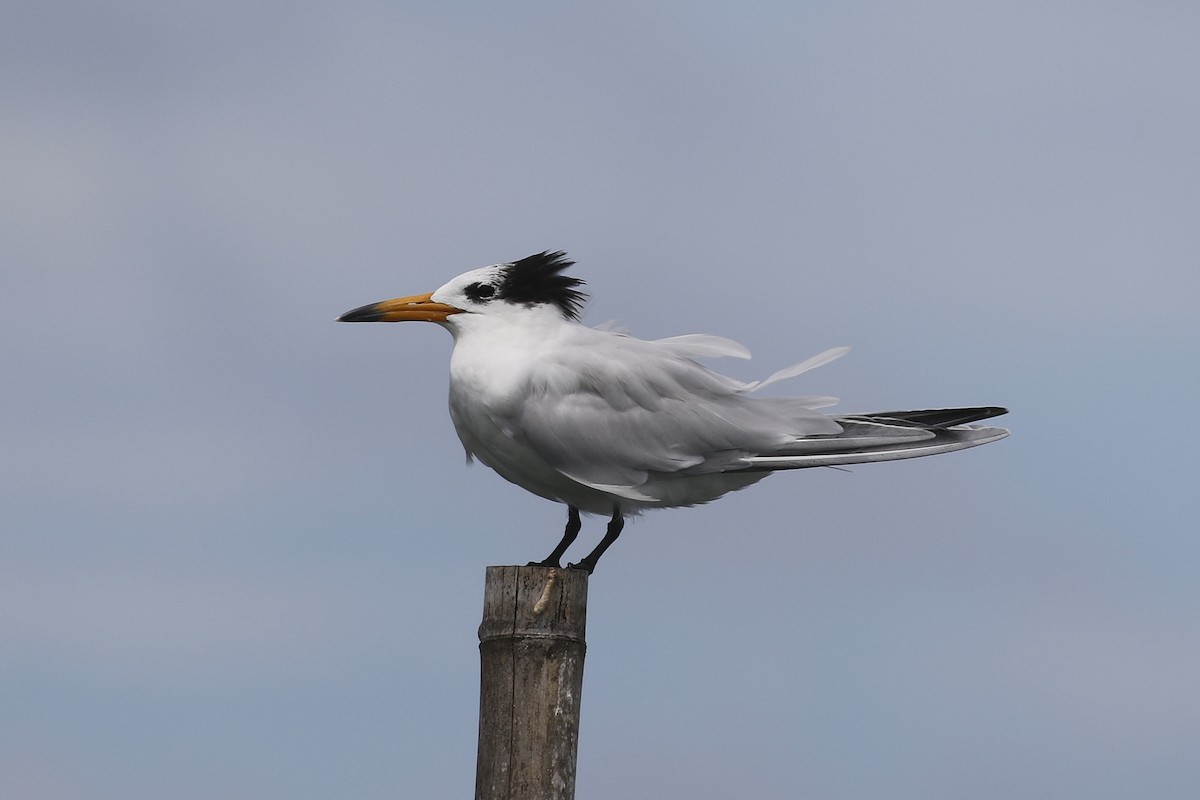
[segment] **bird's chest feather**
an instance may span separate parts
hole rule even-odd
[[[517,348],[498,346],[483,348],[458,346],[451,359],[450,378],[450,396],[452,407],[464,410],[475,409],[491,415],[507,415],[521,402],[536,365],[529,354]]]
[[[539,338],[524,331],[515,331],[498,327],[491,330],[467,332],[457,338],[450,365],[449,408],[453,422],[467,449],[489,463],[488,452],[510,447],[513,440],[513,421],[519,416],[542,366]]]
[[[577,341],[584,332],[579,325],[566,323],[556,315],[541,310],[523,315],[464,319],[455,333],[455,346],[451,356],[450,375],[452,399],[462,407],[481,405],[494,413],[506,413],[527,398],[531,388],[545,382],[548,375],[559,373],[563,352],[573,352],[579,348]]]

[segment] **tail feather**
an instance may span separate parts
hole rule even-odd
[[[836,418],[845,428],[842,434],[812,438],[809,448],[798,442],[775,454],[743,458],[743,471],[767,471],[888,461],[928,456],[983,445],[1006,437],[1010,432],[1004,428],[962,424],[1005,414],[1007,409],[996,407],[951,408],[849,415]]]

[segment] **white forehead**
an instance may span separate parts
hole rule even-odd
[[[466,287],[474,283],[496,284],[501,273],[506,265],[492,265],[467,272],[455,277],[437,290],[434,294],[435,301],[440,297],[459,296],[463,294]]]

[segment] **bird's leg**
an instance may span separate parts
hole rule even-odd
[[[613,515],[607,527],[605,535],[593,551],[577,563],[569,564],[569,568],[584,570],[590,574],[594,571],[595,565],[606,550],[617,540],[624,526],[624,518],[618,507],[614,507]]]
[[[565,552],[574,541],[581,529],[581,522],[578,509],[569,505],[568,521],[562,539],[547,558],[539,562],[529,562],[528,566],[560,567],[560,561]]]

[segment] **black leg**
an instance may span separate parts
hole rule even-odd
[[[568,521],[562,539],[547,558],[539,562],[529,562],[528,566],[537,566],[560,567],[560,561],[565,552],[574,541],[581,529],[581,522],[578,509],[569,505]]]
[[[590,574],[594,571],[597,562],[610,545],[617,540],[624,526],[623,516],[618,508],[614,507],[613,515],[608,525],[605,535],[596,548],[579,562],[567,565],[570,568],[583,570]]]

